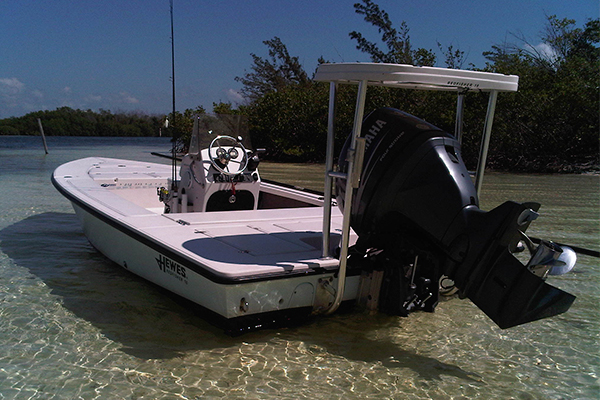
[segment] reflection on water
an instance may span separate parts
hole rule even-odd
[[[50,155],[44,156],[39,138],[14,139],[19,145],[0,138],[0,234],[0,395],[6,399],[121,398],[252,398],[350,398],[445,399],[454,398],[577,399],[598,397],[600,322],[598,318],[599,277],[598,258],[580,257],[574,273],[552,279],[552,284],[579,296],[570,311],[561,316],[502,331],[467,300],[442,301],[434,314],[416,313],[406,318],[343,312],[299,326],[251,333],[237,338],[228,337],[199,317],[186,304],[110,263],[88,244],[68,203],[48,184],[51,170],[69,160],[97,154],[122,158],[153,159],[148,152],[168,149],[168,141],[103,139],[49,138]],[[489,210],[507,199],[542,202],[541,217],[529,228],[535,235],[595,249],[600,248],[599,176],[551,176],[486,174],[482,207]],[[263,177],[321,190],[322,165],[293,166],[263,163]]]

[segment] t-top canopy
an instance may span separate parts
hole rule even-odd
[[[470,90],[487,92],[492,91],[501,91],[508,92],[518,90],[518,76],[467,70],[461,70],[432,67],[419,67],[410,65],[375,63],[339,63],[337,64],[320,64],[313,79],[319,81],[346,83],[357,83],[361,81],[367,81],[369,85],[379,85],[411,89],[461,91]]]

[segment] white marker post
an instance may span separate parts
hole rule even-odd
[[[44,148],[45,150],[45,154],[48,154],[48,149],[44,132],[41,120],[40,118],[37,118],[38,123],[43,141]]]

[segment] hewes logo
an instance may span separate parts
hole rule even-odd
[[[174,261],[166,257],[159,253],[159,257],[155,259],[157,263],[160,270],[174,277],[187,284],[186,273],[186,268],[182,266]]]

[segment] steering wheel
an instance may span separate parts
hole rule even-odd
[[[208,149],[209,157],[213,167],[222,173],[231,176],[235,176],[240,174],[246,169],[248,162],[248,158],[247,151],[241,142],[241,138],[236,139],[230,136],[225,135],[221,135],[213,139]],[[229,171],[230,163],[237,164],[238,168],[235,172]]]

